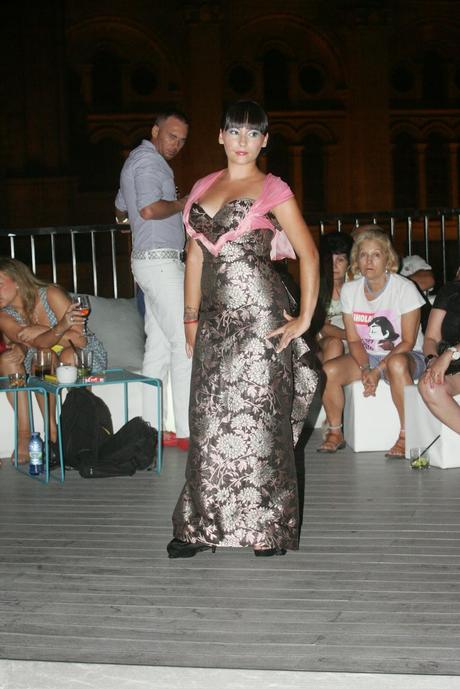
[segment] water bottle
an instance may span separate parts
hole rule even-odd
[[[44,471],[43,462],[43,442],[39,432],[33,432],[29,442],[29,474],[32,476],[37,476]]]

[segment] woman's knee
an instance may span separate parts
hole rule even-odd
[[[352,365],[352,359],[348,356],[340,356],[340,357],[328,360],[324,363],[323,368],[327,381],[335,383],[336,382],[343,385],[348,381],[344,379],[349,377],[349,373],[350,365]]]
[[[418,389],[423,399],[427,405],[433,405],[442,404],[443,400],[445,400],[447,396],[451,396],[448,391],[445,384],[437,384],[432,386],[427,382],[421,380],[418,384]]]
[[[386,362],[386,367],[387,373],[389,378],[393,378],[397,380],[408,375],[412,378],[410,368],[409,360],[407,356],[403,353],[404,354],[396,354],[388,358]]]
[[[72,349],[71,347],[65,347],[61,352],[59,356],[59,360],[63,363],[68,364],[75,365],[75,353]]]
[[[325,356],[329,358],[334,358],[340,356],[344,353],[344,347],[343,342],[339,338],[333,337],[326,337],[322,342],[321,348]]]

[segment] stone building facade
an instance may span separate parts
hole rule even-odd
[[[216,140],[223,104],[244,97],[262,102],[271,116],[271,145],[260,165],[286,179],[292,185],[303,210],[334,213],[431,206],[459,206],[460,83],[460,3],[450,0],[213,0],[51,0],[15,2],[6,0],[1,64],[2,106],[0,116],[0,218],[3,228],[112,222],[114,197],[121,164],[129,151],[148,135],[156,110],[174,104],[191,115],[190,142],[174,162],[178,184],[184,193],[198,177],[223,165],[222,151]]]

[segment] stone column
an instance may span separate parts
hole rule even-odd
[[[222,148],[218,143],[218,135],[223,102],[221,54],[222,49],[221,20],[222,11],[219,2],[184,2],[183,10],[187,26],[187,40],[184,49],[185,62],[184,91],[186,109],[191,119],[191,127],[187,144],[182,154],[184,158],[184,168],[190,172],[190,179],[183,183],[188,186],[198,178],[224,166],[225,160]]]
[[[348,160],[344,173],[350,175],[350,211],[364,211],[391,208],[391,166],[389,110],[388,75],[389,68],[387,16],[384,10],[374,6],[369,8],[362,3],[357,7],[352,8],[345,13],[344,20],[349,27],[344,35],[344,39],[347,43],[347,72],[349,76],[348,86],[349,94],[347,119],[349,148]]]

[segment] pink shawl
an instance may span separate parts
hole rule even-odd
[[[266,215],[272,208],[292,197],[293,193],[287,184],[278,177],[268,174],[265,178],[262,193],[256,200],[236,229],[227,232],[219,238],[214,245],[203,233],[197,232],[190,226],[189,217],[191,207],[225,170],[219,170],[197,181],[191,191],[184,209],[183,218],[188,235],[202,243],[216,257],[225,243],[239,237],[250,230],[266,228],[274,232],[272,241],[270,256],[272,260],[279,260],[285,258],[296,258],[295,252],[284,231],[279,231]]]

